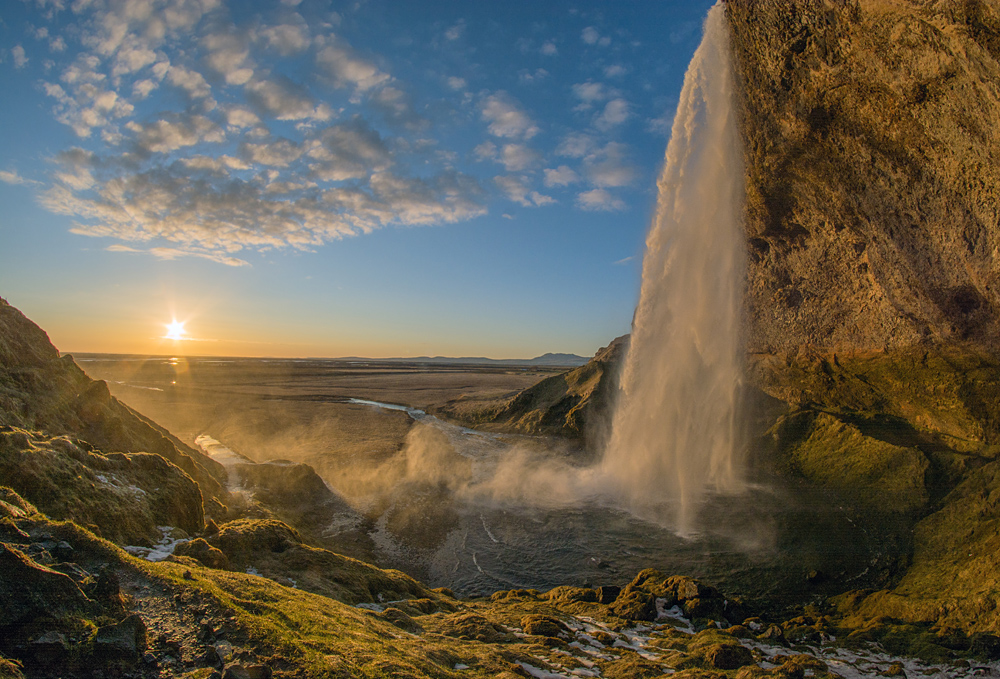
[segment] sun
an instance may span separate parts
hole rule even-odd
[[[174,319],[171,323],[165,324],[167,331],[165,339],[175,340],[176,341],[185,339],[186,332],[185,327],[185,322],[179,322]]]

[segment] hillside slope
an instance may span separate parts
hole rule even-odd
[[[143,452],[158,455],[180,468],[198,484],[204,497],[206,515],[219,518],[225,515],[229,500],[226,488],[227,474],[222,466],[200,452],[184,444],[165,430],[111,396],[106,383],[92,380],[76,365],[71,356],[61,356],[41,329],[4,300],[0,298],[0,425],[82,440],[91,446],[106,452],[129,453]]]
[[[533,435],[555,435],[585,439],[593,443],[601,437],[609,409],[616,396],[619,373],[628,345],[628,335],[614,339],[608,346],[601,349],[584,365],[542,380],[535,385],[518,393],[505,401],[492,403],[451,401],[437,411],[442,415],[454,418],[486,430],[514,432]]]

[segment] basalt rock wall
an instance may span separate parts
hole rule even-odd
[[[805,345],[821,350],[851,352],[961,342],[994,352],[1000,348],[1000,41],[1000,8],[993,2],[906,0],[730,0],[727,5],[741,94],[741,124],[746,147],[747,195],[746,224],[749,256],[746,304],[748,347],[752,353],[783,353]]]

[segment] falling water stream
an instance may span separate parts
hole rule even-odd
[[[736,118],[734,80],[724,6],[719,2],[708,13],[703,40],[688,67],[661,177],[657,211],[647,239],[639,304],[635,314],[630,350],[622,380],[622,396],[614,417],[611,436],[603,461],[603,474],[612,481],[620,497],[632,511],[674,528],[680,535],[694,531],[697,507],[707,491],[734,492],[742,486],[735,421],[737,391],[741,378],[740,305],[744,267],[743,202],[743,159]]]

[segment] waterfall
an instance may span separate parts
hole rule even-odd
[[[634,319],[630,349],[622,377],[622,393],[613,417],[611,433],[602,463],[602,473],[631,510],[666,524],[682,535],[696,531],[697,506],[708,492],[737,492],[743,484],[735,421],[737,393],[742,374],[740,325],[745,249],[742,221],[744,182],[742,147],[737,127],[733,68],[724,6],[721,1],[711,9],[705,22],[704,36],[688,68],[658,184],[658,205],[646,242],[639,304]]]

